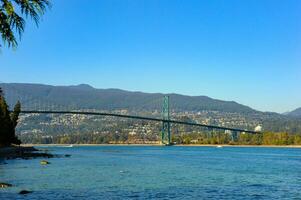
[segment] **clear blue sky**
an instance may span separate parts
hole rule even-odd
[[[294,109],[301,106],[301,0],[295,0],[146,0],[91,0],[87,1],[79,0],[54,0],[52,9],[44,17],[38,29],[31,21],[27,23],[25,32],[17,50],[2,49],[0,56],[0,63],[1,73],[0,82],[21,82],[40,83],[58,85],[70,85],[86,83],[98,88],[118,88],[135,91],[173,93],[178,93],[190,95],[205,95],[219,99],[236,101],[262,111],[271,111],[282,112]]]

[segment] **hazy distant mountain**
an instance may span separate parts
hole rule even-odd
[[[294,117],[301,117],[301,107],[299,108],[296,109],[296,110],[286,113],[286,115]]]
[[[164,94],[158,93],[153,93],[133,92],[117,89],[96,89],[88,85],[84,84],[73,86],[56,86],[37,84],[4,83],[3,83],[0,83],[0,87],[2,87],[9,103],[13,103],[18,99],[22,99],[23,107],[30,108],[53,106],[54,105],[63,108],[92,109],[111,110],[118,109],[141,110],[157,110],[161,108],[162,100]],[[170,96],[171,106],[172,109],[178,111],[201,111],[206,110],[227,112],[240,113],[256,113],[258,112],[249,107],[237,103],[232,101],[225,101],[213,99],[206,96],[188,96],[177,94],[167,94]]]

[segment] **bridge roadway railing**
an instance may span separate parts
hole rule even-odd
[[[21,113],[26,114],[70,114],[87,115],[104,116],[108,116],[125,118],[136,119],[152,121],[163,122],[167,122],[171,123],[178,124],[193,126],[203,127],[211,129],[226,130],[232,131],[235,132],[242,132],[254,134],[260,134],[261,132],[254,131],[250,130],[239,129],[235,128],[231,128],[219,126],[202,124],[198,123],[191,122],[187,122],[175,120],[169,119],[171,120],[167,120],[158,118],[146,117],[131,115],[127,115],[111,113],[101,112],[95,112],[75,111],[53,111],[33,110],[22,110]]]

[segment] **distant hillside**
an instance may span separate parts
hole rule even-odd
[[[0,83],[0,87],[4,90],[5,96],[11,109],[18,99],[21,101],[23,110],[29,110],[33,109],[44,110],[70,110],[87,109],[106,110],[111,111],[115,110],[126,109],[134,114],[143,116],[144,114],[158,117],[161,111],[163,96],[167,94],[155,93],[131,92],[118,89],[96,89],[88,85],[84,84],[73,86],[54,86],[38,84],[30,84]],[[258,125],[262,125],[264,130],[279,132],[301,133],[301,118],[291,117],[290,116],[296,116],[300,109],[293,111],[289,116],[275,113],[269,112],[261,112],[235,102],[218,100],[205,96],[188,96],[177,94],[168,94],[170,97],[172,111],[181,112],[191,111],[196,113],[189,116],[199,121],[209,122],[211,124],[223,126],[229,126],[239,128],[253,129]],[[36,121],[42,122],[45,117],[51,120],[52,116],[38,116],[36,120],[28,121],[20,127],[29,133],[32,129],[43,130],[48,126],[40,126]],[[84,129],[93,127],[92,121],[89,122]],[[97,122],[95,127],[100,127],[99,122]],[[59,120],[54,117],[54,121]]]
[[[298,108],[295,110],[288,113],[286,113],[286,115],[294,117],[301,117],[301,107],[299,108]]]
[[[64,108],[89,109],[111,110],[118,109],[141,110],[155,110],[161,108],[162,98],[166,94],[156,93],[131,92],[118,89],[96,89],[88,85],[83,84],[75,86],[54,86],[38,84],[1,83],[0,85],[3,89],[6,97],[9,103],[13,104],[17,99],[21,99],[24,108],[31,108],[53,106]],[[226,112],[239,113],[260,113],[248,107],[232,101],[225,101],[213,99],[206,96],[188,96],[177,94],[168,94],[171,99],[171,108],[176,111],[201,111],[205,110]]]

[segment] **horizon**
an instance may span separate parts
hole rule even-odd
[[[75,0],[71,5],[66,1],[54,0],[52,9],[46,12],[38,28],[30,20],[26,21],[26,29],[17,49],[13,50],[3,48],[0,58],[3,76],[0,81],[20,83],[35,83],[53,85],[77,85],[82,83],[91,85],[95,88],[113,88],[131,91],[139,91],[149,93],[174,93],[192,96],[198,96],[202,95],[217,99],[236,102],[250,107],[256,110],[283,113],[294,110],[301,107],[301,68],[300,64],[301,40],[300,35],[301,31],[300,16],[301,1],[291,0],[283,2],[279,0],[245,1],[230,0],[226,2],[214,0],[210,1],[158,1],[99,1],[95,0],[83,5],[81,1]]]

